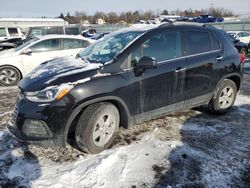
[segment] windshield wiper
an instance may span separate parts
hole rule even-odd
[[[80,58],[85,62],[89,64],[90,64],[90,60],[89,62],[86,58],[78,56],[80,57],[77,58]]]

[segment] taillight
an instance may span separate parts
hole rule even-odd
[[[241,63],[243,63],[244,65],[246,58],[246,54],[244,53],[240,53],[242,54],[238,54],[240,55],[240,59]]]

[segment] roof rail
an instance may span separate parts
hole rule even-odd
[[[217,28],[211,25],[209,25],[205,23],[190,22],[184,22],[179,21],[172,23],[175,25],[191,25],[204,27],[213,28]]]

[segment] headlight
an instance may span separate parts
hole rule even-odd
[[[33,92],[27,92],[24,94],[27,99],[33,102],[51,102],[55,100],[59,100],[65,96],[73,87],[73,85],[62,85],[60,86],[54,86],[46,88],[44,90]]]

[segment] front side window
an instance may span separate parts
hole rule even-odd
[[[35,44],[31,47],[29,48],[33,51],[32,52],[36,53],[37,52],[42,52],[53,51],[60,50],[59,45],[59,39],[49,39],[47,40],[46,40],[39,42]]]
[[[89,42],[84,40],[74,39],[63,39],[63,43],[64,49],[71,49],[82,48],[86,48],[89,44]]]
[[[249,37],[250,35],[249,33],[244,32],[243,34],[242,32],[242,37]]]
[[[8,28],[9,35],[12,36],[18,36],[18,32],[17,28]]]
[[[108,35],[102,39],[88,47],[79,54],[81,58],[85,59],[91,63],[100,63],[104,64],[114,59],[116,55],[117,55],[128,45],[138,37],[144,33],[144,31],[119,31],[112,34]]]
[[[208,32],[200,31],[187,31],[187,36],[186,34],[187,40],[187,50],[189,51],[189,55],[202,53],[212,51],[211,41],[210,40],[210,36]]]
[[[131,67],[135,66],[139,61],[142,57],[146,56],[155,58],[157,62],[165,61],[168,60],[180,57],[181,55],[181,46],[180,33],[176,31],[172,31],[168,32],[164,32],[153,36],[148,39],[141,44],[134,50],[133,50],[131,58]]]
[[[6,37],[7,35],[5,28],[0,28],[0,37]]]

